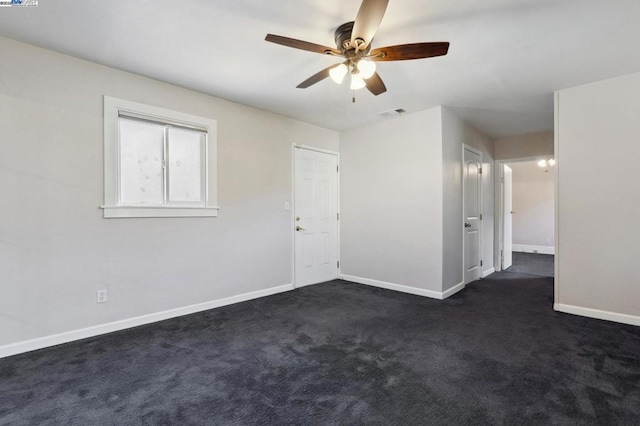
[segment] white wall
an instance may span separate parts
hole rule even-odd
[[[443,286],[445,290],[463,282],[463,251],[462,240],[463,236],[462,219],[462,145],[466,144],[482,152],[483,160],[483,174],[482,179],[483,199],[482,245],[483,275],[492,272],[494,251],[494,210],[493,141],[466,125],[454,112],[447,108],[443,108],[442,116],[443,136],[443,243]]]
[[[389,120],[363,128],[340,133],[341,165],[341,272],[346,279],[434,297],[446,297],[462,287],[456,287],[462,283],[462,144],[465,143],[483,151],[486,173],[483,177],[485,220],[482,225],[485,236],[482,250],[487,271],[492,270],[493,258],[493,145],[492,141],[470,128],[449,109],[441,107]]]
[[[281,290],[292,283],[291,212],[284,210],[284,202],[291,199],[291,155],[293,142],[334,150],[338,150],[338,133],[233,103],[5,39],[0,39],[0,196],[0,357],[3,346],[28,340],[257,291]],[[103,94],[216,119],[218,123],[219,204],[221,208],[219,218],[103,219],[99,207],[103,201],[103,143],[102,104]],[[96,305],[97,288],[108,288],[109,302]]]
[[[482,224],[483,230],[482,257],[483,263],[482,272],[483,276],[487,275],[494,272],[494,236],[495,200],[494,141],[484,135],[465,125],[465,134],[464,143],[481,151],[483,155],[483,173],[482,180],[483,202],[483,220]]]
[[[443,262],[442,266],[443,272],[443,288],[447,289],[463,283],[463,236],[462,219],[463,215],[462,172],[462,146],[464,142],[465,125],[450,109],[442,108],[442,153],[443,173],[442,177],[443,195],[443,210],[442,214],[443,222]]]
[[[637,267],[640,233],[637,223],[640,212],[639,182],[637,172],[640,154],[640,73],[559,91],[556,96],[556,148],[558,164],[558,232],[556,286],[556,310],[609,319],[640,325],[640,288]]]
[[[495,159],[500,160],[521,159],[542,156],[554,156],[554,136],[553,132],[542,132],[538,133],[528,134],[499,139],[495,141]]]
[[[510,160],[553,158],[555,150],[554,145],[554,132],[539,132],[541,133],[524,134],[496,140],[494,144],[494,156],[496,163],[494,202],[496,214],[494,216],[494,240],[501,243],[495,245],[494,256],[494,265],[496,270],[501,270],[501,261],[500,252],[502,248],[501,239],[503,238],[501,226],[502,226],[500,215],[501,203],[501,185],[499,181],[500,175],[500,167]],[[553,249],[545,249],[550,253],[554,251]]]
[[[442,286],[442,158],[441,108],[406,115],[361,128],[340,132],[341,178],[341,273],[350,279],[361,278],[441,293]]]
[[[506,164],[513,170],[512,205],[514,212],[513,218],[512,235],[513,251],[519,251],[532,252],[536,250],[541,253],[553,253],[555,243],[554,208],[555,188],[554,171],[553,167],[542,168],[537,165],[537,161],[525,161]]]

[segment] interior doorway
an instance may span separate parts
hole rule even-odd
[[[555,199],[555,162],[552,157],[516,160],[502,160],[497,163],[499,183],[497,187],[499,200],[498,251],[496,269],[536,275],[553,276],[553,267],[555,251],[555,217],[554,213]]]

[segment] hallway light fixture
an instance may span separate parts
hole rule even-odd
[[[537,164],[538,164],[539,167],[544,168],[548,166],[554,166],[556,163],[555,159],[551,158],[547,160],[543,159],[539,160]]]

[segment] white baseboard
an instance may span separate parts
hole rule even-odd
[[[460,283],[449,289],[445,290],[442,294],[442,299],[445,299],[462,290],[466,287],[465,283],[464,282],[460,282]]]
[[[256,291],[230,297],[169,310],[113,322],[85,328],[6,345],[0,347],[0,358],[70,342],[126,329],[199,312],[267,296],[292,290],[294,289],[293,283]]]
[[[493,267],[487,270],[482,273],[481,278],[484,278],[496,272],[495,267]]]
[[[530,245],[516,244],[512,244],[512,251],[515,252],[536,253],[541,254],[548,254],[555,255],[555,246],[546,246]]]
[[[640,326],[640,316],[635,316],[631,315],[599,310],[595,309],[563,304],[554,304],[554,310],[565,313],[592,318],[610,321],[637,326]]]
[[[341,275],[341,279],[352,282],[401,292],[435,299],[442,300],[463,289],[465,284],[459,284],[443,293],[435,291],[424,289],[398,284],[360,277],[348,275]]]

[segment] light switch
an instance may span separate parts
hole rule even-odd
[[[285,201],[284,204],[284,210],[289,211],[290,209],[290,203],[289,201]]]

